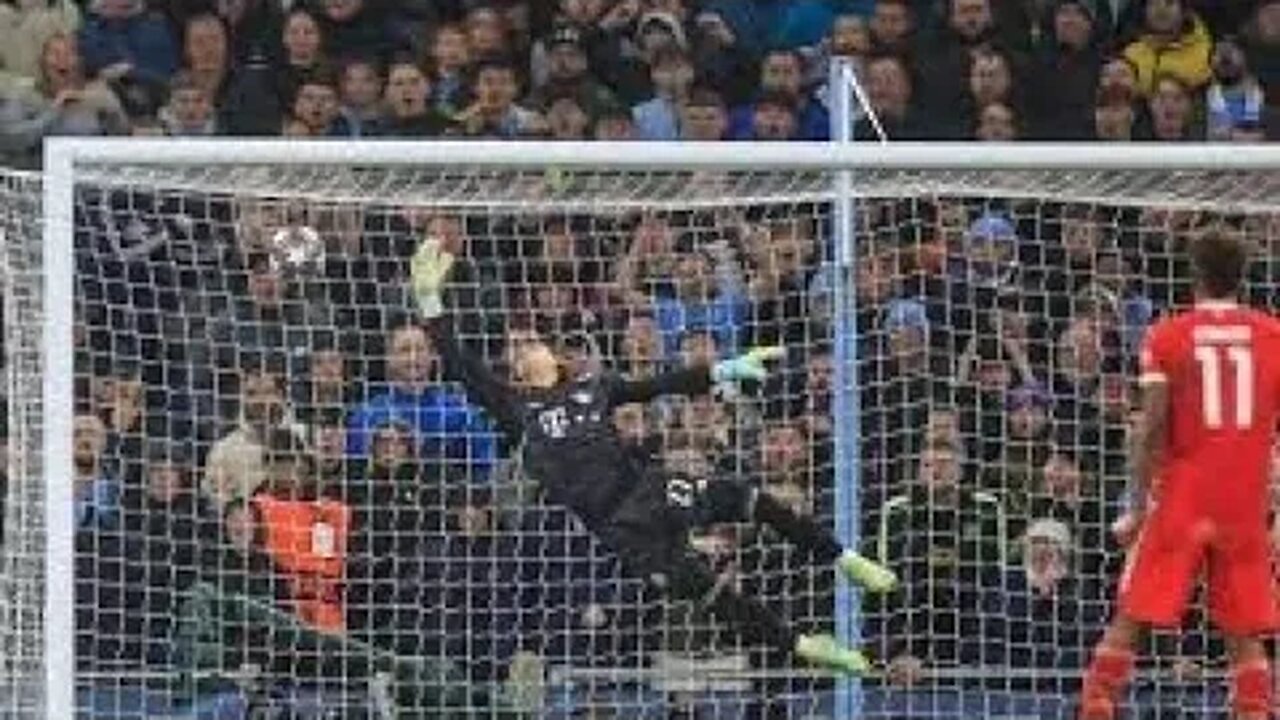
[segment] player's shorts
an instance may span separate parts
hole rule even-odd
[[[596,533],[601,542],[618,556],[626,573],[650,582],[676,597],[698,601],[703,600],[717,589],[718,579],[701,556],[689,543],[689,533],[696,528],[723,522],[738,522],[746,519],[750,498],[750,488],[733,480],[715,479],[705,483],[687,483],[655,471],[625,499],[609,522]]]
[[[1272,570],[1272,550],[1265,522],[1222,522],[1184,507],[1158,506],[1148,518],[1126,561],[1119,588],[1119,604],[1122,613],[1135,620],[1159,627],[1175,627],[1181,624],[1202,570],[1206,576],[1208,610],[1213,623],[1225,633],[1235,635],[1256,635],[1273,631],[1277,626],[1277,596]]]

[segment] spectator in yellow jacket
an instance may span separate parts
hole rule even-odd
[[[1130,61],[1137,70],[1139,88],[1144,95],[1150,95],[1155,85],[1156,78],[1161,75],[1172,75],[1194,91],[1205,86],[1211,77],[1210,59],[1212,48],[1212,39],[1205,24],[1193,13],[1186,0],[1146,0],[1143,25],[1141,35],[1124,49],[1124,57]]]

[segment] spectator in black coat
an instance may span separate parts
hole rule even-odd
[[[145,574],[145,583],[134,589],[138,596],[132,610],[144,625],[141,631],[142,657],[147,663],[164,664],[170,660],[169,640],[180,597],[196,581],[200,565],[212,548],[204,539],[215,535],[217,528],[214,512],[197,492],[192,480],[195,458],[191,448],[186,444],[151,438],[147,443],[143,473],[143,485],[139,494],[131,493],[125,500],[126,528],[129,534],[128,546],[137,550],[132,559],[140,563]]]
[[[1009,43],[1004,42],[997,30],[989,0],[948,0],[944,24],[929,44],[930,50],[922,56],[919,64],[922,106],[933,116],[945,118],[954,116],[956,109],[964,106],[966,85],[964,81],[976,50],[999,47],[1007,50]]]
[[[1102,63],[1101,46],[1106,37],[1106,29],[1099,18],[1097,0],[1056,0],[1050,9],[1045,26],[1048,32],[1036,56],[1031,80],[1034,89],[1053,88],[1052,92],[1042,91],[1028,93],[1036,136],[1051,139],[1082,139],[1088,137]]]
[[[382,128],[385,135],[412,137],[429,137],[442,135],[450,130],[450,121],[429,104],[430,87],[425,74],[416,64],[406,60],[391,63],[385,88],[386,112]]]
[[[865,66],[866,88],[871,106],[875,111],[883,130],[890,140],[909,140],[926,138],[928,133],[917,114],[913,81],[905,62],[898,56],[884,55],[869,59]],[[865,117],[855,124],[854,136],[859,139],[879,139],[875,127],[869,118]]]
[[[914,51],[917,20],[915,12],[909,0],[878,0],[869,25],[873,53],[895,55],[906,58]]]
[[[404,21],[404,16],[394,10],[395,3],[370,2],[366,0],[318,0],[317,8],[326,43],[326,51],[330,58],[341,60],[353,57],[371,57],[386,62],[396,53],[408,50],[412,47],[406,32],[414,26]]]

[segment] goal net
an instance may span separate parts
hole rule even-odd
[[[220,159],[89,161],[45,178],[48,199],[73,180],[72,207],[44,207],[54,233],[42,242],[41,184],[15,175],[1,183],[9,453],[0,565],[0,714],[34,718],[62,706],[88,717],[760,717],[1069,717],[1080,670],[1106,616],[1120,553],[1104,531],[1122,501],[1135,346],[1152,317],[1188,299],[1184,243],[1208,225],[1246,233],[1260,248],[1249,299],[1270,306],[1280,283],[1276,172],[1168,170],[972,169],[875,169],[852,174],[851,206],[833,195],[836,172],[813,158],[788,169],[780,152],[763,172],[722,152],[710,166],[648,168],[622,149],[615,166],[547,163],[443,162],[430,145],[358,154],[302,144],[288,162]],[[689,542],[724,581],[761,600],[801,632],[839,631],[873,656],[879,670],[860,682],[843,682],[751,647],[696,605],[668,599],[633,576],[569,510],[549,503],[518,462],[519,450],[459,387],[442,380],[429,337],[412,323],[407,260],[427,236],[458,254],[448,305],[462,342],[500,374],[511,372],[510,346],[533,334],[548,339],[575,369],[640,378],[775,343],[788,353],[770,382],[615,409],[615,425],[643,461],[682,481],[732,476],[841,531],[903,576],[895,595],[864,601],[767,529],[743,524],[698,528]],[[1156,637],[1131,701],[1144,712],[1223,709],[1218,648],[1196,619],[1183,634]],[[44,291],[50,241],[75,261],[66,292]],[[70,367],[68,407],[49,407],[48,364]],[[71,299],[71,348],[58,346],[52,309]],[[843,270],[834,250],[847,218],[856,250]],[[45,495],[69,502],[47,523]],[[63,445],[49,444],[48,428],[64,430]]]

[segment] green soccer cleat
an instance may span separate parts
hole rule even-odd
[[[833,636],[825,635],[803,635],[798,638],[795,648],[796,656],[810,664],[826,668],[841,674],[859,676],[869,673],[872,669],[871,664],[861,652],[841,646]]]
[[[881,594],[893,591],[898,586],[898,578],[894,572],[880,564],[872,561],[851,550],[846,550],[836,562],[839,568],[850,580],[869,592]]]

